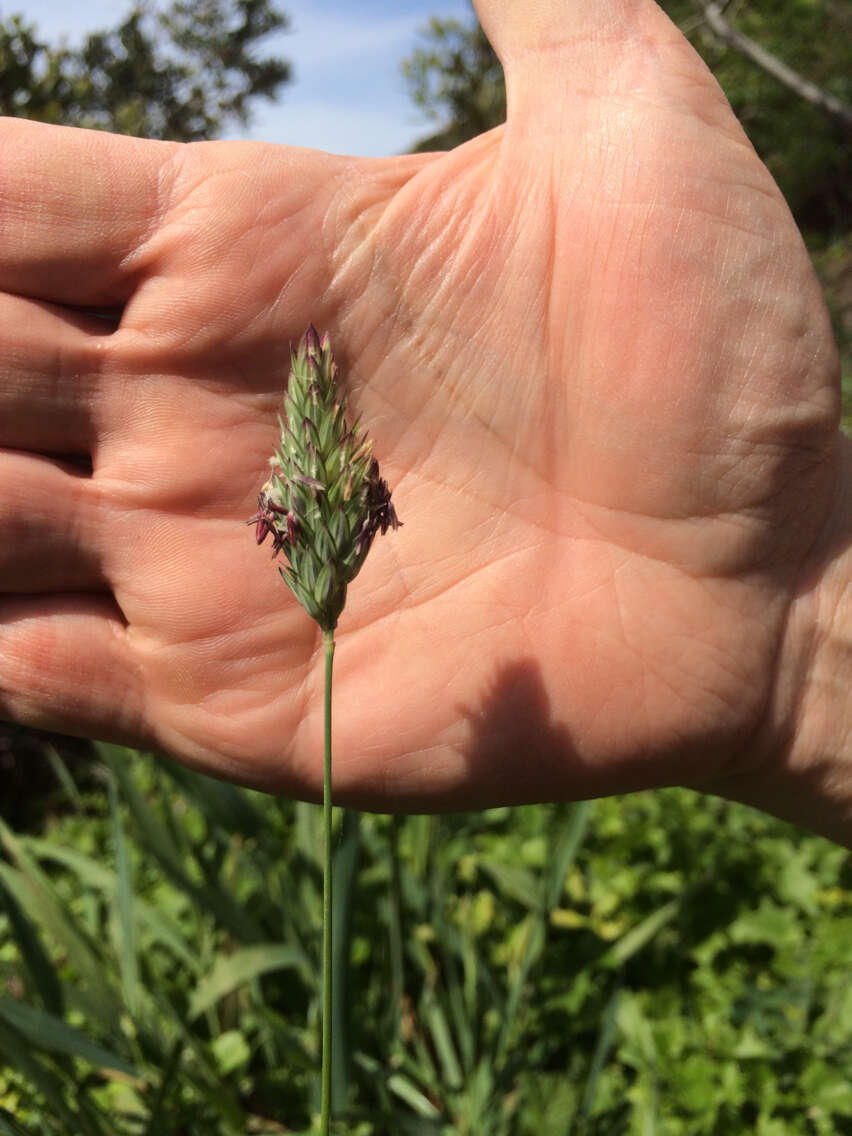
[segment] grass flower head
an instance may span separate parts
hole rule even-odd
[[[257,515],[253,518],[258,544],[272,535],[273,556],[282,550],[290,564],[280,574],[304,608],[325,632],[333,631],[345,604],[347,588],[361,568],[376,534],[400,527],[387,484],[382,478],[368,437],[347,422],[344,400],[336,385],[337,369],[327,333],[321,339],[311,324],[291,357],[291,366],[284,402],[284,418],[279,417],[280,437],[272,463],[272,473],[259,495]]]

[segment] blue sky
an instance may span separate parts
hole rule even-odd
[[[319,148],[335,152],[382,156],[407,150],[415,140],[434,129],[411,102],[400,73],[400,63],[418,43],[418,34],[432,15],[468,18],[470,10],[467,0],[279,0],[279,5],[291,16],[291,30],[268,41],[268,49],[292,61],[295,81],[284,87],[278,105],[258,103],[249,132],[229,135]],[[0,0],[0,12],[4,17],[21,10],[50,43],[66,37],[72,45],[86,30],[115,26],[129,5],[116,4],[114,0],[88,0],[84,5],[62,0]]]

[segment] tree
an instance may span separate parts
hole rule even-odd
[[[192,141],[215,137],[230,123],[247,124],[251,102],[258,97],[274,99],[291,74],[288,62],[274,57],[257,57],[256,45],[273,31],[288,27],[288,18],[274,7],[274,0],[174,0],[165,11],[137,3],[116,28],[89,34],[80,48],[47,45],[21,14],[0,22],[0,113],[44,121],[103,129],[150,138]]]
[[[754,40],[736,30],[723,14],[723,6],[713,0],[693,0],[693,4],[710,32],[722,43],[731,46],[767,73],[792,90],[801,97],[835,116],[848,126],[852,128],[852,106],[834,94],[796,72],[780,59]]]
[[[432,18],[425,33],[429,46],[418,49],[401,65],[414,101],[430,118],[445,123],[438,132],[418,142],[413,148],[416,152],[449,149],[499,124],[506,118],[506,97],[502,68],[478,21],[474,18],[468,25],[454,19],[443,20]]]

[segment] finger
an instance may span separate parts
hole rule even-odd
[[[102,510],[98,507],[93,480],[61,463],[19,452],[5,451],[0,456],[0,593],[27,593],[100,590],[106,588],[101,557]]]
[[[93,418],[105,337],[109,329],[103,320],[14,296],[0,294],[0,447],[63,455],[90,455],[94,437]]]
[[[139,269],[139,252],[162,210],[168,168],[178,149],[176,145],[14,119],[0,119],[0,289],[35,298],[79,306],[121,303],[132,291],[132,282]]]
[[[142,717],[142,695],[124,624],[112,600],[108,597],[67,595],[33,598],[0,599],[0,717],[24,725],[77,735],[117,741],[145,738],[139,724]]]

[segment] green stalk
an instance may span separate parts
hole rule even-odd
[[[334,629],[324,631],[325,661],[323,818],[324,826],[323,917],[323,939],[322,960],[323,982],[322,1017],[321,1117],[320,1129],[321,1136],[330,1136],[331,1082],[332,968],[332,757],[331,734],[332,680],[334,646]]]
[[[376,535],[401,526],[368,436],[347,424],[344,398],[336,386],[338,371],[327,332],[321,338],[310,324],[293,352],[284,398],[284,418],[279,417],[280,435],[269,476],[258,496],[258,511],[252,520],[258,545],[272,535],[274,556],[283,551],[289,564],[278,571],[298,601],[322,629],[325,652],[325,744],[323,814],[324,821],[323,964],[320,1136],[329,1136],[332,1110],[332,1075],[333,995],[345,990],[345,982],[333,980],[332,887],[332,790],[331,711],[334,629],[345,604],[347,588],[359,572]],[[338,1070],[338,1112],[346,1083],[347,1059],[334,1062]],[[341,921],[341,945],[347,922]],[[357,830],[353,847],[357,850]]]

